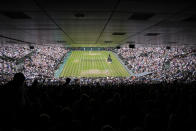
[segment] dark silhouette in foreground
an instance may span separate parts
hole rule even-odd
[[[74,85],[69,85],[71,79],[67,79],[65,84],[59,85],[45,85],[35,80],[31,86],[27,86],[25,83],[25,76],[21,73],[16,73],[12,81],[11,81],[0,88],[0,130],[24,130],[31,131],[54,130],[63,131],[67,130],[72,131],[72,130],[101,131],[191,131],[196,129],[195,123],[196,105],[196,83],[182,84],[184,83],[175,83],[167,84],[163,83],[157,84],[136,84],[132,85],[124,84],[119,84],[118,86],[104,85],[92,85],[82,86],[78,84]]]

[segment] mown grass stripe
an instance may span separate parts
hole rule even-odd
[[[109,76],[120,77],[129,77],[129,74],[121,64],[116,57],[112,52],[104,51],[73,51],[64,68],[62,72],[60,77],[105,77]],[[107,58],[109,54],[111,55],[113,62],[111,63],[107,63]],[[107,74],[107,69],[110,72],[108,73]]]

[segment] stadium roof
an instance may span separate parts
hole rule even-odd
[[[2,0],[0,6],[0,42],[3,43],[10,40],[35,44],[50,43],[65,44],[66,46],[77,47],[81,47],[86,46],[90,47],[97,46],[115,46],[127,43],[134,43],[137,45],[163,45],[161,44],[170,45],[183,45],[196,46],[196,13],[194,4],[186,0],[182,1],[178,0],[107,0],[63,0],[52,0],[54,1],[44,0]]]

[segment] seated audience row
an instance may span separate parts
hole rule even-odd
[[[41,77],[50,78],[54,78],[54,73],[58,65],[62,60],[62,59],[66,54],[69,51],[65,49],[66,48],[56,46],[52,46],[36,45],[34,49],[30,49],[28,45],[8,45],[2,45],[0,53],[0,61],[1,81],[6,81],[8,75],[13,78],[13,74],[20,71],[23,72],[27,79],[32,79],[38,77],[43,78]],[[28,55],[30,56],[26,57],[24,57]]]
[[[196,131],[196,116],[196,83],[187,84],[181,83],[173,83],[167,84],[163,83],[155,84],[136,84],[104,85],[90,85],[81,86],[80,84],[70,85],[70,79],[67,78],[65,83],[62,83],[58,85],[45,85],[42,83],[35,80],[31,86],[27,86],[25,83],[25,76],[21,73],[19,73],[14,76],[14,80],[0,87],[0,130],[15,130],[26,131],[48,130],[46,131],[60,130],[79,131],[77,130],[94,131]]]
[[[194,50],[190,48],[179,48],[181,47],[175,48],[171,48],[170,50],[163,48],[159,47],[153,48],[149,47],[143,48],[145,47],[141,47],[137,48],[122,48],[117,50],[118,55],[123,59],[123,60],[131,71],[135,74],[143,73],[145,72],[149,72],[152,74],[150,75],[145,76],[145,79],[151,80],[155,80],[165,81],[163,80],[169,81],[173,81],[179,79],[186,79],[187,81],[191,81],[196,79],[196,58]]]

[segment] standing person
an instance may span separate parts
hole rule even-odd
[[[25,97],[24,86],[25,76],[21,73],[16,73],[14,76],[13,80],[8,83],[5,86],[4,84],[3,90],[1,95],[1,99],[0,101],[2,108],[0,109],[2,118],[1,116],[0,122],[4,128],[10,128],[8,129],[16,128],[20,126],[22,126],[23,114],[25,106]]]

